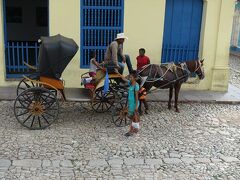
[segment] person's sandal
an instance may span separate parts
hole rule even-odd
[[[129,132],[128,132],[124,134],[126,135],[124,136],[129,137],[133,135],[133,134]]]

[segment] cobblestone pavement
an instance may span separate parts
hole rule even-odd
[[[31,179],[38,180],[51,179],[55,180],[62,179],[177,179],[240,179],[240,121],[239,116],[240,110],[240,106],[234,105],[200,104],[179,104],[181,114],[167,110],[167,103],[150,103],[151,110],[149,115],[142,116],[142,128],[139,134],[133,137],[127,138],[122,135],[127,131],[127,127],[121,128],[115,127],[110,121],[110,114],[94,114],[85,110],[81,109],[79,104],[69,103],[65,103],[58,120],[53,123],[50,128],[40,131],[31,131],[23,127],[15,120],[12,108],[14,102],[8,101],[1,101],[0,104],[1,111],[0,126],[0,179]]]
[[[240,88],[240,57],[232,56],[230,58],[230,83],[239,88]]]

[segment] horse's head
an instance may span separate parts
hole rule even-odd
[[[198,75],[199,79],[202,79],[200,80],[204,79],[205,75],[204,73],[203,64],[204,60],[199,60],[195,61],[187,61],[186,64],[190,72],[195,73]]]
[[[195,72],[198,76],[200,80],[201,78],[201,80],[205,78],[205,75],[203,65],[204,59],[196,61],[196,67]]]

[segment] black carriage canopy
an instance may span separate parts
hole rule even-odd
[[[69,63],[77,52],[79,47],[78,46],[74,40],[63,36],[59,34],[58,35],[49,37],[41,37],[41,44],[39,50],[39,58],[38,56],[39,64],[39,70],[40,76],[43,76],[58,79],[60,78],[64,70]]]

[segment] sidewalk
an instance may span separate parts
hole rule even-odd
[[[179,102],[194,102],[211,103],[215,103],[236,104],[240,104],[240,89],[230,84],[229,83],[229,88],[228,92],[220,92],[206,91],[186,90],[181,90],[179,96]],[[148,95],[148,100],[154,102],[162,101],[164,102],[168,101],[169,93],[168,95],[169,90],[158,90]],[[0,100],[14,100],[16,97],[16,87],[0,87]],[[174,96],[173,99],[171,100],[174,100]]]
[[[179,94],[179,102],[194,102],[211,103],[215,103],[234,104],[240,104],[240,89],[230,84],[229,83],[229,87],[228,92],[222,92],[206,91],[186,90],[181,90]],[[160,90],[149,95],[149,101],[168,101],[169,95],[169,91],[167,90]],[[174,100],[174,97],[171,99]]]

